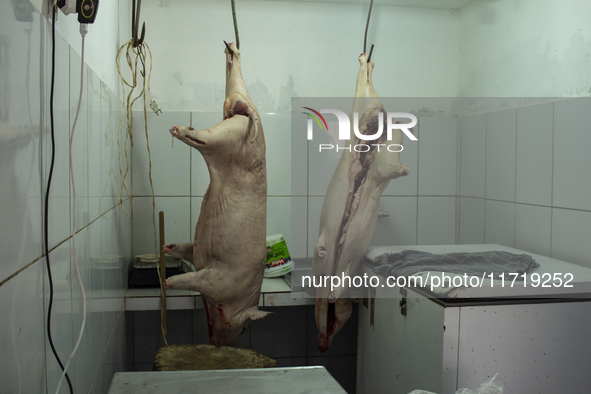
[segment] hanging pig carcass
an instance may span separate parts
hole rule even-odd
[[[223,108],[223,122],[204,130],[175,126],[170,129],[171,134],[202,154],[208,167],[210,178],[210,184],[203,200],[193,243],[165,245],[165,252],[175,257],[186,259],[194,264],[196,271],[167,278],[165,283],[167,288],[193,290],[201,293],[208,323],[210,342],[217,346],[236,344],[241,333],[247,329],[251,321],[262,318],[270,312],[258,311],[258,306],[266,259],[266,208],[267,186],[264,135],[260,117],[248,94],[241,72],[241,54],[233,42],[226,47],[226,98]]]
[[[344,149],[341,157],[327,190],[320,219],[319,237],[314,250],[313,263],[313,271],[316,276],[354,276],[358,272],[359,265],[367,251],[377,223],[379,204],[379,197],[391,180],[409,174],[409,168],[406,164],[399,162],[399,153],[375,146],[386,142],[402,145],[403,132],[399,129],[393,129],[391,141],[386,141],[387,133],[383,132],[377,140],[359,138],[353,131],[357,123],[353,120],[347,145],[366,144],[372,148],[366,152]],[[318,330],[317,346],[322,353],[328,349],[335,335],[351,316],[352,309],[349,284],[344,281],[340,286],[331,290],[329,286],[318,288],[316,292],[315,316]],[[355,100],[353,106],[353,113],[358,113],[358,133],[369,136],[377,134],[381,117],[382,126],[381,130],[386,130],[387,117],[383,106],[372,85],[372,74],[374,62],[368,61],[368,54],[364,53],[359,56],[360,67],[357,79]]]

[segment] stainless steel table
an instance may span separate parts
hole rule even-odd
[[[201,393],[238,393],[275,394],[279,393],[292,394],[312,393],[317,394],[346,394],[346,392],[323,366],[319,366],[301,367],[250,369],[221,370],[193,371],[137,372],[115,373],[109,389],[108,394],[137,394],[148,393],[152,394]]]

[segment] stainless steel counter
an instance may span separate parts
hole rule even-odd
[[[310,393],[321,394],[346,394],[346,392],[328,372],[324,367],[318,366],[303,367],[223,370],[194,371],[152,372],[134,372],[116,373],[113,378],[109,389],[108,394],[162,394],[214,393],[273,394],[281,393],[288,394]]]

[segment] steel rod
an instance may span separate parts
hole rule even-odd
[[[231,0],[232,8],[232,13],[234,26],[236,39],[236,43],[237,49],[240,49],[239,35],[238,30],[236,13],[235,4],[235,0]]]
[[[363,53],[366,53],[366,46],[368,30],[371,13],[373,4],[373,0],[370,0],[370,5],[367,20],[365,32],[364,41]]]

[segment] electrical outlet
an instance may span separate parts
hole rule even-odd
[[[51,11],[52,13],[52,7],[54,3],[54,0],[43,0],[42,5],[42,13],[45,18],[49,20],[53,19],[52,18]]]
[[[42,13],[48,20],[52,20],[52,8],[55,2],[63,14],[68,15],[72,13],[77,13],[76,7],[77,5],[77,0],[43,0],[42,7]],[[58,12],[56,15],[56,19],[58,19]]]
[[[73,13],[77,13],[77,5],[78,1],[76,0],[57,0],[57,5],[64,14],[67,15]]]

